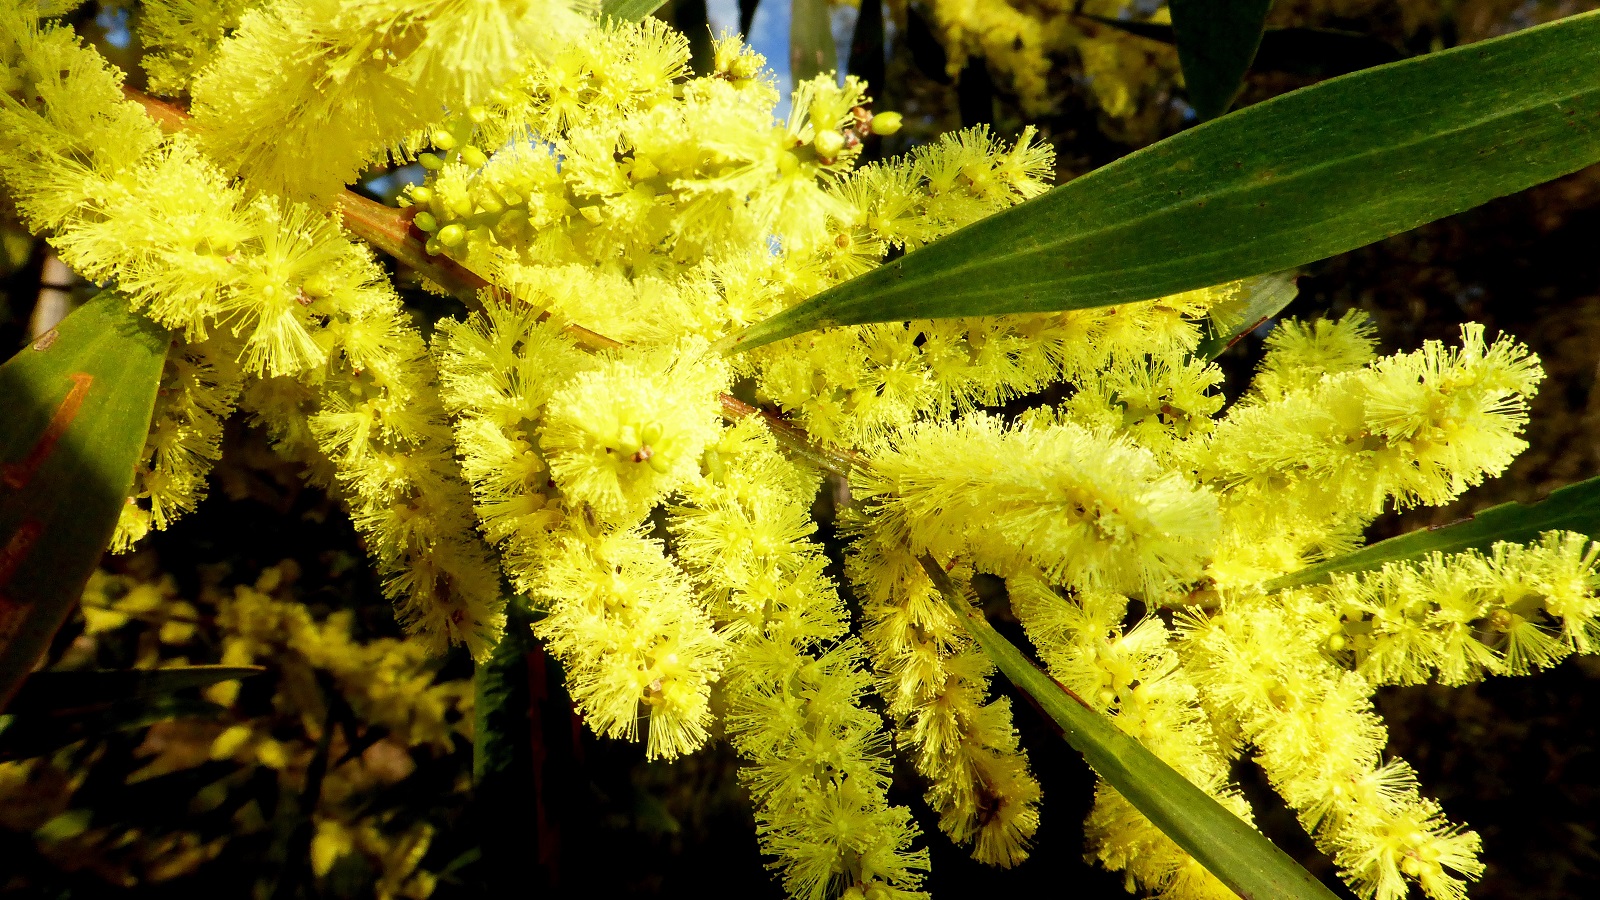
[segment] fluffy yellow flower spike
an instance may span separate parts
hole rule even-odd
[[[444,110],[464,111],[539,56],[550,53],[588,28],[587,18],[563,0],[434,0],[422,3],[393,0],[276,0],[243,13],[237,29],[216,48],[212,62],[192,84],[193,110],[209,149],[261,188],[295,197],[326,196],[352,181],[366,165],[396,148],[413,132],[443,117]]]
[[[1407,880],[1415,880],[1432,900],[1461,900],[1465,881],[1482,873],[1479,835],[1446,821],[1436,802],[1420,796],[1414,775],[1402,760],[1381,760],[1387,733],[1368,699],[1374,687],[1357,673],[1342,670],[1324,655],[1322,643],[1309,635],[1295,609],[1307,601],[1302,595],[1231,602],[1215,617],[1187,619],[1181,651],[1209,707],[1236,724],[1243,736],[1261,749],[1257,758],[1271,781],[1326,853],[1332,855],[1348,882],[1367,900],[1400,900],[1408,895]]]
[[[550,610],[533,628],[566,669],[568,688],[592,729],[603,736],[635,738],[641,704],[648,710],[647,757],[671,759],[696,749],[708,735],[710,686],[719,676],[726,659],[726,642],[693,599],[686,579],[664,555],[661,545],[632,530],[595,536],[574,527],[559,537],[560,543],[541,573],[535,599]]]
[[[187,93],[191,81],[209,65],[222,39],[236,27],[244,11],[253,4],[246,0],[148,0],[140,5],[139,38],[145,53],[141,61],[149,78],[149,89],[159,94],[174,97]]]
[[[1527,444],[1518,436],[1526,419],[1527,399],[1543,376],[1536,357],[1506,336],[1486,343],[1481,326],[1464,326],[1462,346],[1452,349],[1432,340],[1417,352],[1370,359],[1371,337],[1362,319],[1349,317],[1338,323],[1293,324],[1264,360],[1257,388],[1225,415],[1203,442],[1192,442],[1182,452],[1201,479],[1218,490],[1223,520],[1223,534],[1208,573],[1220,587],[1245,587],[1301,567],[1317,557],[1347,551],[1360,543],[1361,531],[1391,498],[1398,507],[1445,504],[1488,475],[1498,474]],[[1330,367],[1324,376],[1290,375],[1295,361]]]
[[[454,418],[455,441],[473,497],[477,516],[486,536],[500,547],[503,568],[518,591],[532,591],[542,561],[553,548],[554,533],[567,515],[550,482],[549,464],[540,447],[537,428],[546,405],[559,386],[590,363],[556,327],[538,322],[539,311],[486,293],[483,311],[462,322],[442,322],[433,348],[439,363],[442,400]]]
[[[945,832],[991,864],[1020,862],[1037,827],[1039,793],[1004,700],[989,700],[991,672],[918,564],[930,552],[969,585],[977,572],[1008,578],[1014,608],[1052,671],[1179,770],[1246,817],[1226,768],[1246,747],[1365,898],[1399,900],[1413,883],[1435,900],[1455,900],[1479,870],[1477,836],[1445,821],[1401,761],[1382,762],[1383,728],[1370,707],[1373,685],[1525,673],[1600,644],[1594,546],[1576,534],[1410,563],[1270,596],[1262,583],[1352,545],[1385,505],[1443,504],[1511,461],[1540,369],[1525,348],[1468,325],[1459,345],[1378,358],[1366,320],[1282,324],[1247,395],[1225,409],[1216,368],[1196,357],[1202,322],[1238,313],[1239,284],[1106,309],[826,329],[725,362],[709,349],[734,330],[1045,190],[1054,160],[1030,128],[1011,144],[980,128],[941,137],[903,158],[854,169],[862,138],[900,123],[872,110],[863,83],[824,75],[800,86],[785,122],[761,60],[731,36],[714,43],[714,73],[690,76],[687,40],[660,22],[595,24],[562,0],[280,0],[256,5],[151,3],[152,71],[164,91],[192,89],[203,138],[166,137],[120,93],[120,73],[19,0],[0,0],[0,177],[24,216],[84,276],[117,284],[148,317],[179,332],[132,500],[117,535],[123,545],[195,506],[234,401],[350,510],[403,621],[417,634],[374,701],[402,726],[406,673],[452,641],[483,658],[503,627],[501,574],[549,613],[538,625],[592,728],[670,760],[706,741],[718,706],[757,808],[758,838],[792,895],[810,900],[918,898],[927,858],[908,810],[888,803],[890,737],[864,695],[877,687]],[[406,194],[429,253],[451,256],[492,282],[478,313],[437,323],[431,355],[383,270],[323,212],[298,200],[334,191],[375,158],[424,148],[429,180]],[[783,457],[761,418],[720,425],[718,394],[738,383],[804,426],[830,451],[854,451],[847,570],[866,622],[858,641],[813,531],[817,476]],[[1136,106],[1126,62],[1018,10],[934,3],[935,25],[1039,97],[1038,60],[1074,42],[1107,107]],[[1103,785],[1086,825],[1096,858],[1165,898],[1217,897],[1220,884]],[[241,593],[230,628],[313,655],[367,657],[289,611]],[[220,737],[213,751],[288,766],[283,744],[247,728]],[[318,869],[366,842],[362,826],[318,822]],[[430,839],[424,828],[382,846],[393,872],[411,873]],[[1010,420],[982,411],[1049,388],[1063,400]],[[561,330],[573,321],[625,344],[587,356]],[[1125,628],[1130,602],[1185,609],[1177,635],[1155,614]],[[95,616],[108,629],[149,601],[148,593]],[[669,543],[645,536],[663,506]],[[257,653],[242,639],[228,648],[234,662]]]
[[[888,742],[879,717],[860,702],[870,685],[858,643],[838,641],[848,633],[848,616],[823,568],[828,564],[820,545],[809,537],[815,527],[808,513],[818,480],[781,456],[764,424],[747,420],[725,430],[702,458],[706,476],[685,486],[686,505],[674,509],[670,521],[681,558],[717,617],[728,622],[733,642],[724,691],[731,712],[726,720],[730,738],[748,764],[740,776],[757,804],[758,838],[796,898],[852,897],[921,898],[921,874],[927,867],[927,851],[911,849],[918,832],[906,808],[887,804]]]
[[[608,521],[627,522],[640,520],[651,505],[698,473],[702,451],[718,430],[717,395],[728,385],[728,370],[720,358],[709,353],[706,343],[690,341],[674,346],[650,350],[618,352],[593,369],[578,374],[551,398],[541,438],[556,485],[574,501],[590,504]]]
[[[1053,676],[1184,775],[1248,823],[1253,818],[1248,804],[1229,780],[1228,769],[1232,754],[1213,734],[1211,723],[1200,706],[1198,691],[1170,645],[1168,631],[1159,618],[1146,618],[1124,634],[1122,627],[1128,605],[1126,597],[1101,591],[1083,592],[1068,601],[1039,578],[1027,574],[1007,579],[1012,607]],[[1147,891],[1176,900],[1231,897],[1232,892],[1154,826],[1102,780],[1088,822],[1091,850],[1107,868],[1126,871]]]
[[[1376,572],[1336,576],[1331,584],[1316,591],[1326,608],[1319,616],[1329,646],[1375,684],[1414,684],[1436,679],[1453,686],[1481,679],[1486,674],[1523,675],[1555,664],[1572,652],[1593,653],[1600,630],[1600,573],[1595,566],[1600,547],[1584,536],[1568,532],[1548,532],[1535,545],[1497,543],[1490,553],[1433,554],[1414,563],[1389,563]]]
[[[1274,401],[1248,405],[1232,411],[1212,436],[1203,471],[1209,478],[1275,494],[1278,506],[1329,511],[1342,508],[1358,515],[1375,515],[1390,496],[1401,506],[1444,504],[1489,475],[1498,474],[1527,445],[1517,434],[1526,420],[1526,399],[1544,376],[1537,359],[1524,347],[1504,337],[1486,344],[1482,326],[1468,325],[1462,328],[1462,347],[1452,350],[1433,340],[1414,353],[1382,358],[1363,368],[1325,377],[1317,383],[1286,392]]]
[[[252,384],[243,397],[288,451],[333,474],[406,622],[441,648],[453,640],[482,656],[499,636],[503,605],[485,549],[472,531],[468,498],[450,451],[450,435],[433,391],[431,365],[382,270],[323,213],[267,196],[250,197],[231,185],[187,138],[164,138],[137,105],[122,99],[118,75],[65,28],[39,25],[31,11],[10,1],[0,8],[0,36],[16,91],[0,94],[0,174],[34,227],[49,229],[63,259],[91,279],[116,281],[147,314],[199,345],[216,328],[243,342],[232,348],[222,334],[203,352],[280,383],[269,389]],[[238,385],[232,374],[186,376],[184,397],[165,402],[159,424],[182,420],[188,435],[158,432],[139,491],[157,528],[199,500],[204,462],[215,451],[205,423],[228,410]],[[147,528],[143,505],[124,518],[120,539],[128,544]]]
[[[1040,788],[1019,745],[1007,698],[987,701],[993,665],[974,645],[918,562],[916,556],[869,520],[851,523],[858,535],[847,561],[847,574],[860,595],[867,624],[863,631],[891,716],[898,722],[900,739],[913,751],[918,771],[930,781],[926,799],[939,815],[940,828],[956,842],[972,845],[975,860],[1007,867],[1023,862],[1038,826]]]
[[[936,558],[971,557],[978,569],[1005,575],[1031,564],[1052,578],[1085,588],[1099,588],[1159,595],[1165,588],[1197,576],[1215,541],[1219,525],[1215,497],[1160,465],[1152,455],[1112,435],[1096,433],[1069,423],[1008,429],[997,419],[980,413],[950,424],[930,422],[910,428],[853,481],[859,498],[878,507],[884,528],[903,536],[913,553],[933,553]]]
[[[206,492],[206,480],[220,455],[223,425],[243,386],[237,361],[238,343],[216,338],[198,344],[179,341],[169,350],[142,462],[135,472],[135,485],[120,518],[111,546],[113,552],[126,552],[151,528],[162,530],[178,517],[194,510]]]

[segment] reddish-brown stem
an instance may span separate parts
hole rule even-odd
[[[345,190],[334,201],[346,229],[377,250],[432,281],[471,307],[479,306],[478,293],[483,289],[495,289],[487,280],[451,259],[427,253],[423,234],[411,223],[412,211],[388,207]],[[722,417],[733,422],[760,414],[775,437],[789,453],[827,471],[843,476],[864,463],[853,451],[823,448],[812,441],[801,427],[777,414],[748,404],[726,393],[720,396]],[[140,104],[167,134],[191,129],[192,122],[185,109],[124,86],[125,96]],[[596,351],[621,347],[622,343],[576,324],[569,324],[563,329],[583,350]]]
[[[411,222],[414,212],[385,206],[347,190],[335,197],[334,204],[346,229],[369,245],[436,284],[473,309],[479,306],[478,292],[492,287],[487,280],[448,257],[429,254],[425,247],[425,237]],[[177,106],[124,86],[124,93],[129,99],[139,103],[166,133],[174,133],[191,129],[192,121],[186,111]],[[619,342],[572,323],[564,329],[581,348],[592,351],[610,349],[621,346]]]
[[[821,469],[847,478],[852,469],[864,466],[867,462],[853,451],[823,447],[814,442],[800,426],[776,413],[753,406],[727,394],[721,394],[721,415],[729,421],[738,421],[753,415],[760,415],[774,437],[792,456],[800,458]]]

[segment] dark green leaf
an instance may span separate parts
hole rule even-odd
[[[666,3],[666,0],[604,0],[601,5],[601,15],[625,21],[640,21],[649,16]]]
[[[941,84],[950,84],[952,80],[948,67],[949,58],[927,18],[916,4],[908,4],[906,8],[906,27],[904,42],[913,63],[922,76]]]
[[[714,56],[713,37],[706,0],[669,0],[657,15],[671,23],[687,40],[690,50],[690,69],[693,74],[700,76],[710,75],[714,68]]]
[[[1298,27],[1266,30],[1252,66],[1252,72],[1276,72],[1313,77],[1332,77],[1401,60],[1406,55],[1389,43],[1370,35],[1338,29]]]
[[[739,0],[739,31],[741,35],[750,35],[751,27],[759,5],[759,0]]]
[[[78,741],[103,738],[113,733],[138,729],[169,719],[188,717],[217,717],[227,712],[225,708],[209,702],[193,698],[164,695],[156,697],[126,700],[94,708],[81,714],[45,715],[20,714],[0,716],[0,762],[43,755]]]
[[[476,667],[474,675],[474,747],[473,762],[474,782],[479,783],[501,777],[521,763],[526,764],[529,701],[526,656],[532,646],[531,619],[523,600],[514,599],[509,605],[506,632],[488,660]]]
[[[1239,302],[1212,309],[1209,315],[1211,333],[1196,349],[1195,356],[1213,360],[1245,335],[1278,314],[1297,296],[1296,273],[1289,271],[1246,280]]]
[[[1056,723],[1066,741],[1083,755],[1093,769],[1171,839],[1245,900],[1332,900],[1336,896],[1267,839],[1100,714],[1041,671],[1019,649],[994,630],[963,596],[936,562],[925,556],[921,563],[974,639],[1000,670]]]
[[[483,851],[479,876],[495,887],[531,884],[527,854],[540,848],[540,829],[546,823],[536,768],[543,764],[542,709],[546,697],[536,694],[535,687],[544,681],[530,672],[530,657],[537,649],[531,630],[533,617],[524,600],[515,597],[508,605],[506,632],[489,659],[475,669],[473,772],[474,790],[474,819],[482,830],[477,840]]]
[[[80,596],[87,579],[109,541],[127,494],[146,436],[169,341],[168,334],[129,310],[127,298],[106,290],[0,367],[0,503],[0,705],[4,704],[47,647],[50,640]]]
[[[1170,0],[1169,5],[1176,44],[1191,106],[1203,121],[1224,114],[1238,94],[1260,44],[1271,0]]]
[[[790,39],[790,67],[793,83],[797,85],[819,74],[835,70],[838,64],[837,50],[832,33],[829,0],[791,0]]]
[[[1361,246],[1600,161],[1600,13],[1586,13],[1503,37],[1337,78],[1269,100],[1174,136],[824,292],[735,336],[726,346],[741,351],[816,328],[883,321],[1064,310],[1140,301],[1295,267]]]
[[[885,102],[886,80],[886,66],[883,0],[860,0],[858,17],[852,34],[848,58],[847,71],[866,82],[878,109],[892,108]]]
[[[1400,60],[1406,55],[1387,42],[1370,35],[1339,29],[1304,27],[1266,28],[1249,71],[1262,72],[1278,72],[1315,77],[1332,77]],[[1164,23],[1120,19],[1080,13],[1082,17],[1131,34],[1170,45],[1176,44],[1172,26]]]
[[[265,672],[265,668],[254,666],[199,665],[156,669],[144,669],[35,672],[26,677],[6,710],[14,714],[50,714],[62,710],[81,710],[129,699],[155,696],[255,676]]]
[[[1389,561],[1414,559],[1436,551],[1449,553],[1470,549],[1486,549],[1499,541],[1523,543],[1537,539],[1544,532],[1554,530],[1571,531],[1600,537],[1600,476],[1560,488],[1542,500],[1531,504],[1507,503],[1492,507],[1466,519],[1448,525],[1415,531],[1373,544],[1359,550],[1313,565],[1270,582],[1266,588],[1271,590],[1326,581],[1331,574],[1374,569]]]

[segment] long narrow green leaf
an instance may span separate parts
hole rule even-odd
[[[531,630],[533,618],[524,599],[514,597],[508,607],[506,632],[489,659],[478,665],[474,674],[475,706],[473,758],[473,819],[481,830],[476,839],[483,855],[478,863],[479,876],[491,889],[513,891],[534,883],[528,856],[540,847],[540,829],[548,825],[538,788],[539,767],[544,764],[541,711],[547,698],[535,694],[539,679],[530,677],[530,654],[537,649]]]
[[[1229,305],[1225,310],[1216,308],[1210,310],[1211,334],[1196,348],[1195,355],[1200,358],[1214,359],[1248,333],[1278,314],[1297,297],[1296,272],[1289,271],[1246,280],[1241,302]]]
[[[135,669],[34,672],[24,680],[6,710],[14,714],[51,714],[55,711],[103,706],[122,700],[151,697],[260,675],[268,670],[258,666],[197,665],[154,669]]]
[[[940,566],[926,555],[921,563],[973,638],[1001,671],[1057,724],[1065,740],[1083,755],[1093,769],[1170,838],[1244,900],[1333,900],[1335,895],[1266,838],[1070,692],[1039,669],[997,631],[961,595]]]
[[[69,715],[51,716],[26,714],[0,715],[0,762],[39,756],[79,741],[100,739],[117,732],[134,730],[171,719],[197,717],[217,719],[228,711],[223,707],[197,698],[163,695],[154,697],[124,700]]]
[[[1181,66],[1191,106],[1202,120],[1214,118],[1224,113],[1236,98],[1260,45],[1271,0],[1170,0],[1169,9]]]
[[[1340,29],[1305,27],[1265,28],[1250,71],[1279,72],[1315,77],[1330,77],[1401,60],[1406,55],[1390,44],[1372,35]],[[1177,45],[1171,25],[1146,21],[1124,20],[1080,12],[1082,17],[1121,31],[1169,45]]]
[[[488,659],[476,667],[474,675],[474,735],[473,778],[478,785],[526,777],[526,773],[513,771],[532,764],[527,757],[529,720],[529,691],[526,658],[533,646],[532,619],[523,600],[515,598],[509,604],[505,634]]]
[[[1543,500],[1530,504],[1512,502],[1491,507],[1469,518],[1444,526],[1419,530],[1378,542],[1356,551],[1305,568],[1270,582],[1266,589],[1273,590],[1326,581],[1332,574],[1373,569],[1388,561],[1414,559],[1433,552],[1456,552],[1469,549],[1486,549],[1496,542],[1528,542],[1551,530],[1573,531],[1595,537],[1600,535],[1600,476],[1557,489]]]
[[[1300,266],[1371,242],[1600,162],[1600,17],[1587,13],[1496,39],[1359,72],[1280,96],[1176,135],[851,280],[752,327],[725,345],[737,352],[820,327],[923,318],[1064,310],[1144,300]]]
[[[1313,77],[1331,77],[1401,60],[1407,55],[1393,45],[1372,35],[1338,29],[1305,27],[1268,29],[1264,34],[1251,68],[1258,72],[1278,72]]]
[[[641,21],[665,4],[666,0],[605,0],[601,5],[601,12],[602,16],[625,21]]]
[[[103,292],[0,367],[0,526],[0,707],[34,665],[81,594],[86,580],[108,543],[132,481],[133,472],[147,433],[170,337],[165,332],[129,310],[125,296]]]
[[[790,37],[789,57],[792,80],[796,86],[822,73],[836,69],[838,62],[837,49],[832,32],[830,8],[828,0],[791,0]]]

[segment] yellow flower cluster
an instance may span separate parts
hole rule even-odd
[[[154,320],[180,332],[184,343],[168,365],[163,396],[135,496],[119,529],[119,547],[195,506],[214,457],[221,420],[248,375],[242,403],[284,441],[288,452],[330,466],[405,618],[440,646],[462,641],[481,655],[499,638],[503,603],[486,550],[471,530],[471,511],[453,459],[425,348],[379,265],[323,212],[234,185],[187,137],[164,137],[139,106],[122,98],[119,74],[63,27],[38,23],[25,6],[8,1],[0,10],[9,91],[0,97],[0,175],[30,226],[48,231],[63,260],[90,279],[113,280]]]
[[[1189,620],[1181,649],[1214,716],[1232,722],[1242,736],[1257,748],[1256,760],[1323,849],[1333,856],[1347,882],[1363,897],[1393,900],[1408,896],[1408,879],[1434,900],[1458,900],[1466,895],[1463,881],[1482,873],[1479,835],[1448,821],[1437,803],[1421,796],[1414,774],[1404,760],[1382,758],[1387,731],[1371,706],[1372,684],[1358,674],[1338,666],[1298,625],[1295,595],[1278,598],[1257,598],[1229,604],[1217,616]]]
[[[1435,900],[1455,900],[1480,867],[1477,841],[1422,795],[1404,762],[1382,762],[1384,732],[1369,703],[1373,684],[1525,673],[1595,643],[1595,550],[1577,535],[1411,564],[1274,594],[1267,582],[1348,547],[1383,508],[1446,503],[1510,463],[1541,368],[1523,346],[1468,325],[1459,344],[1381,357],[1364,319],[1280,324],[1250,391],[1227,407],[1218,370],[1199,355],[1207,318],[1224,324],[1242,305],[1239,284],[1101,310],[826,329],[726,360],[712,349],[743,326],[1045,190],[1053,158],[1030,129],[1009,143],[981,128],[946,136],[900,159],[856,168],[862,137],[898,128],[897,116],[873,112],[861,82],[824,75],[798,87],[786,122],[762,60],[730,36],[715,42],[711,73],[690,77],[687,40],[662,24],[593,23],[560,3],[360,0],[274,0],[241,13],[235,31],[170,7],[159,24],[170,86],[190,85],[203,138],[166,137],[120,93],[118,73],[16,0],[1,0],[0,175],[26,217],[87,277],[115,281],[150,318],[179,331],[122,541],[195,506],[233,399],[349,508],[416,640],[374,650],[259,587],[220,603],[230,662],[289,654],[346,686],[363,714],[420,744],[446,740],[453,720],[420,673],[422,656],[456,641],[482,659],[500,635],[505,581],[535,602],[537,624],[590,728],[672,760],[722,732],[743,756],[761,844],[796,898],[918,898],[928,859],[908,810],[888,803],[890,745],[908,752],[944,831],[989,864],[1020,863],[1038,826],[1040,794],[1004,699],[990,699],[991,669],[922,568],[929,556],[965,584],[981,574],[1006,579],[1014,610],[1054,674],[1220,801],[1249,818],[1227,768],[1249,750],[1366,900],[1400,900],[1414,883]],[[437,322],[427,345],[379,266],[305,198],[324,198],[384,154],[413,154],[430,175],[403,198],[428,249],[488,281],[471,315]],[[1087,822],[1094,856],[1163,898],[1220,897],[1222,886],[1105,785]],[[848,482],[833,482],[864,626],[854,638],[810,513],[821,479],[779,452],[793,425],[773,429],[729,393],[754,398],[804,427]],[[292,764],[295,755],[249,727],[212,746],[220,756]],[[317,865],[370,843],[362,825],[318,823]],[[1016,21],[982,32],[1029,54],[1048,43]],[[1007,418],[987,408],[1050,389],[1061,402]],[[429,837],[418,830],[396,844],[394,866],[414,865]],[[875,688],[887,704],[894,739],[866,697]],[[98,613],[105,628],[145,606]],[[1154,611],[1181,607],[1176,630]]]
[[[861,601],[865,624],[861,633],[870,651],[891,716],[897,723],[900,744],[911,752],[918,772],[930,781],[925,799],[939,815],[940,829],[959,843],[972,843],[974,859],[1008,868],[1025,860],[1039,821],[1037,806],[1041,792],[1013,726],[1007,698],[988,699],[993,666],[958,623],[904,541],[891,533],[874,532],[864,523],[854,523],[860,530],[847,563],[847,574]]]
[[[808,511],[819,480],[782,456],[763,423],[748,419],[729,428],[706,453],[707,473],[683,492],[683,504],[670,510],[669,527],[677,540],[677,558],[698,585],[704,602],[726,626],[732,650],[724,689],[730,709],[724,724],[732,743],[750,763],[740,774],[757,805],[758,835],[783,872],[789,895],[809,900],[833,897],[903,899],[927,896],[917,889],[928,863],[926,851],[911,849],[918,832],[906,807],[889,805],[886,796],[890,775],[881,718],[861,703],[870,686],[860,645],[848,637],[848,614],[824,570],[827,563]]]
[[[1147,617],[1125,632],[1122,626],[1130,606],[1127,597],[1104,590],[1081,591],[1068,600],[1038,577],[1024,575],[1007,580],[1012,606],[1053,677],[1142,743],[1186,778],[1206,790],[1247,823],[1252,820],[1249,805],[1228,780],[1232,749],[1219,740],[1203,707],[1193,677],[1180,664],[1168,627],[1157,617]],[[1234,893],[1172,842],[1102,780],[1086,825],[1091,850],[1108,869],[1123,870],[1158,896],[1228,899]]]
[[[237,341],[219,334],[212,339],[195,343],[177,339],[169,351],[158,392],[150,430],[129,498],[112,540],[112,552],[126,552],[152,529],[163,530],[177,517],[192,512],[205,496],[207,476],[220,455],[223,422],[236,403],[243,381],[238,361],[241,352]]]
[[[1571,653],[1593,653],[1600,634],[1600,606],[1596,606],[1600,577],[1595,561],[1600,550],[1583,536],[1568,532],[1547,532],[1538,543],[1526,545],[1497,543],[1488,554],[1470,552],[1447,556],[1435,553],[1411,564],[1389,563],[1373,573],[1335,576],[1331,585],[1316,591],[1324,606],[1317,614],[1318,624],[1328,629],[1327,646],[1374,684],[1415,684],[1435,679],[1451,686],[1479,680],[1486,674],[1521,675],[1554,665]]]
[[[437,118],[440,109],[473,103],[526,66],[530,58],[548,54],[586,30],[588,19],[562,0],[426,0],[281,0],[246,9],[229,37],[216,46],[210,61],[192,82],[193,110],[207,150],[257,187],[292,198],[327,196],[353,181],[367,165],[402,153],[409,137]]]
[[[772,119],[777,96],[756,56],[730,37],[717,41],[713,74],[687,78],[687,42],[659,23],[605,26],[433,133],[429,180],[406,195],[431,251],[449,255],[501,285],[466,322],[441,324],[435,345],[443,393],[483,530],[498,545],[507,577],[549,613],[534,627],[568,668],[574,696],[597,732],[630,737],[647,722],[647,754],[669,758],[699,747],[711,725],[706,698],[714,687],[726,697],[729,736],[745,757],[763,843],[797,897],[915,893],[925,861],[907,811],[887,806],[886,734],[862,702],[864,648],[881,674],[891,653],[883,644],[844,641],[847,618],[809,534],[816,482],[780,457],[759,422],[719,426],[720,398],[736,375],[754,375],[763,392],[777,368],[794,373],[805,344],[729,366],[706,343],[878,263],[890,251],[916,246],[1041,192],[1051,156],[1028,135],[1009,146],[980,129],[951,136],[904,159],[852,170],[861,135],[893,127],[893,118],[871,113],[861,83],[820,78],[799,87],[788,122]],[[985,706],[987,664],[968,646],[959,664],[982,673],[950,679],[946,689],[965,703],[940,724],[941,748],[923,761],[946,830],[990,862],[1020,861],[1037,823],[1037,794],[1003,702]],[[880,432],[924,412],[1009,395],[1016,371],[1042,384],[1063,367],[1065,333],[1040,354],[997,335],[984,355],[963,349],[990,336],[985,322],[939,331],[961,347],[932,347],[920,366],[925,388],[871,427],[835,413],[849,435]],[[841,377],[844,364],[875,371],[888,364],[852,358],[854,336],[841,332],[804,356],[805,379]],[[584,356],[556,325],[570,320],[627,342],[626,347]],[[652,509],[667,505],[673,553],[643,535]]]
[[[1411,881],[1436,900],[1455,900],[1480,871],[1478,836],[1447,821],[1400,761],[1381,762],[1385,733],[1368,700],[1376,684],[1440,679],[1456,684],[1485,672],[1519,674],[1593,647],[1596,547],[1579,535],[1548,535],[1536,546],[1498,545],[1491,554],[1438,557],[1277,595],[1262,592],[1264,583],[1346,543],[1387,505],[1442,504],[1506,466],[1520,449],[1527,400],[1543,373],[1526,349],[1505,338],[1489,343],[1478,326],[1466,326],[1459,349],[1429,342],[1416,352],[1378,358],[1364,318],[1280,325],[1250,392],[1219,417],[1215,369],[1167,351],[1120,355],[1075,378],[1076,393],[1054,410],[1037,410],[1011,425],[983,412],[916,423],[869,448],[869,461],[852,475],[863,551],[850,575],[874,603],[900,589],[898,616],[937,617],[915,561],[929,554],[963,579],[978,571],[1006,577],[1013,609],[1056,677],[1245,819],[1250,812],[1228,779],[1229,764],[1250,745],[1273,782],[1362,897],[1400,900]],[[1102,862],[1164,897],[1221,897],[1228,891],[1104,785],[1087,822],[1092,849]],[[1186,609],[1178,633],[1148,612],[1159,605]],[[1124,628],[1132,597],[1147,611],[1136,624]],[[941,641],[941,630],[919,623],[914,638]]]
[[[237,26],[243,13],[251,4],[243,0],[147,0],[141,4],[138,25],[139,41],[145,52],[141,63],[147,74],[150,90],[164,96],[176,97],[187,94],[194,77],[208,67],[224,37]]]

